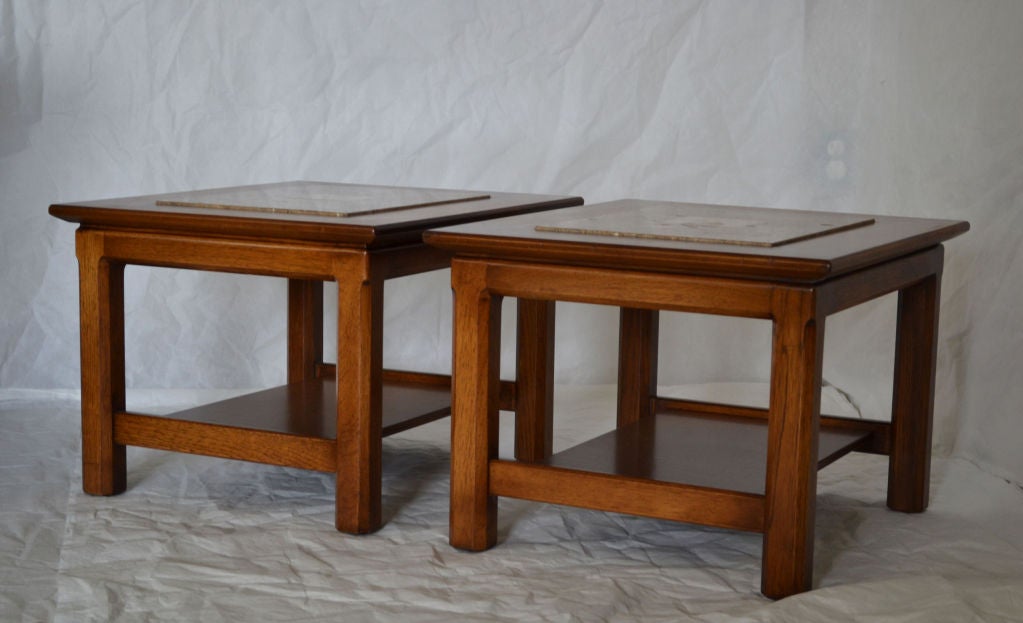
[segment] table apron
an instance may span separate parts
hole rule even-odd
[[[621,306],[635,308],[677,311],[768,319],[772,317],[772,292],[780,286],[769,283],[738,279],[639,272],[589,267],[537,264],[525,264],[487,260],[479,262],[485,266],[487,290],[496,294],[529,299],[566,301]],[[470,264],[478,261],[457,258],[452,262]]]
[[[85,238],[98,238],[101,258],[118,263],[263,275],[307,279],[336,280],[337,276],[349,269],[353,260],[362,263],[368,252],[364,249],[318,246],[291,243],[209,238],[87,229],[78,229],[79,248]]]
[[[928,249],[835,278],[818,286],[819,311],[825,315],[830,315],[892,292],[906,288],[933,275],[940,276],[942,272],[944,248],[940,244]]]
[[[772,297],[779,290],[810,291],[816,301],[818,312],[826,316],[909,286],[942,272],[944,250],[941,244],[925,250],[817,284],[797,285],[731,278],[644,272],[615,269],[515,262],[503,260],[483,260],[456,258],[455,263],[482,267],[485,272],[486,289],[494,294],[540,300],[556,300],[658,310],[664,310],[769,319],[775,315]]]

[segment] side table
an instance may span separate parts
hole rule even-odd
[[[495,545],[499,495],[764,533],[761,592],[775,599],[810,589],[812,577],[817,470],[853,450],[889,455],[888,507],[903,512],[921,512],[927,507],[940,281],[944,241],[969,230],[966,222],[624,200],[427,231],[425,241],[456,256],[452,262],[455,324],[450,541],[455,547],[479,551]],[[533,454],[510,460],[497,457],[497,414],[499,403],[500,300],[506,296],[546,302],[551,318],[555,299],[621,307],[617,428],[554,456],[539,432],[552,425],[549,408],[543,425],[515,435],[532,436]],[[658,309],[763,319],[773,322],[770,404],[767,410],[657,396]],[[888,423],[819,415],[825,317],[895,290],[899,292],[892,420]],[[552,334],[537,332],[538,350],[552,350]],[[550,378],[550,367],[534,369],[532,374]],[[537,360],[552,365],[553,355]]]
[[[126,489],[125,445],[133,445],[337,473],[336,527],[356,534],[376,530],[381,524],[381,437],[448,415],[450,406],[450,376],[386,370],[382,368],[383,284],[386,279],[446,268],[450,253],[422,244],[422,231],[432,227],[577,205],[581,198],[302,182],[281,183],[55,205],[49,208],[54,217],[81,224],[75,236],[80,275],[83,489],[90,494],[113,495]],[[264,275],[288,278],[288,352],[287,385],[166,416],[128,412],[125,403],[124,309],[124,266],[130,264]],[[336,366],[323,361],[323,281],[338,282],[338,361]],[[520,409],[523,418],[536,418],[529,396],[546,390],[527,379],[524,384],[504,383],[505,407]],[[522,332],[526,344],[535,340],[529,335],[535,324],[527,324]],[[522,349],[523,363],[529,363],[530,349]]]

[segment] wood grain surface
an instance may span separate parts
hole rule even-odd
[[[762,593],[780,599],[812,588],[817,471],[852,450],[890,455],[888,506],[913,513],[927,506],[942,242],[969,229],[966,222],[816,213],[625,200],[426,231],[426,241],[454,254],[452,280],[456,303],[450,540],[457,547],[478,551],[493,546],[497,537],[496,496],[504,496],[763,532]],[[496,411],[500,393],[495,374],[499,353],[499,300],[505,296],[517,297],[535,311],[539,302],[567,301],[619,307],[619,390],[616,429],[541,461],[539,452],[518,453],[515,462],[496,457]],[[773,325],[770,403],[767,409],[666,398],[657,395],[658,314],[659,309],[766,319]],[[893,291],[900,292],[892,423],[820,416],[820,397],[826,316]],[[516,437],[537,443],[545,434],[533,420],[517,421]],[[695,238],[687,230],[729,232],[730,241]],[[541,386],[550,372],[545,355],[532,372]],[[517,382],[522,387],[530,371],[520,365]],[[737,241],[766,243],[738,247]]]
[[[856,219],[873,219],[870,224],[773,247],[740,246],[729,244],[669,239],[657,239],[598,236],[552,231],[537,231],[538,227],[553,229],[582,220],[609,231],[631,231],[649,206],[657,206],[661,213],[669,213],[676,224],[646,224],[667,237],[683,237],[688,233],[682,223],[684,218],[714,218],[717,214],[753,222],[770,221],[775,213],[789,219],[804,218],[816,223],[845,217],[831,213],[661,202],[628,199],[568,208],[543,214],[533,214],[449,227],[424,233],[426,242],[465,256],[564,264],[757,279],[778,282],[818,282],[934,246],[970,229],[966,221],[911,218],[879,215],[844,215]]]

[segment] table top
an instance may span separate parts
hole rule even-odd
[[[970,223],[963,221],[787,210],[629,199],[461,225],[426,232],[423,237],[428,243],[465,256],[512,259],[630,269],[803,282],[816,282],[928,248],[967,231]]]
[[[300,181],[57,204],[49,207],[53,216],[88,227],[154,231],[164,233],[250,237],[325,242],[375,248],[420,242],[422,231],[430,228],[581,204],[582,198],[574,197],[458,190],[380,186]]]

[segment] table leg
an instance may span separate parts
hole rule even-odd
[[[620,311],[617,426],[621,427],[639,420],[652,414],[652,400],[657,394],[657,379],[659,314],[658,310],[635,309],[622,307]]]
[[[922,512],[928,507],[933,407],[935,386],[936,359],[941,273],[940,268],[938,273],[900,291],[898,309],[888,492],[887,504],[891,509],[906,512]]]
[[[318,379],[317,366],[322,363],[323,339],[323,282],[314,280],[288,279],[288,295],[287,380],[290,385]],[[305,403],[305,391],[294,391],[289,393],[289,419],[295,430],[303,430],[310,434],[324,435],[324,423],[318,410]]]
[[[810,589],[812,581],[818,434],[824,317],[817,314],[814,291],[779,288],[774,297],[773,349],[768,427],[768,445],[762,573],[762,593],[776,599]]]
[[[553,433],[554,347],[555,317],[555,301],[518,299],[517,336],[516,408],[515,425],[515,456],[517,460],[532,462],[541,461],[551,456]]]
[[[125,410],[124,313],[123,294],[124,265],[103,258],[103,234],[79,229],[76,235],[76,246],[80,275],[80,311],[83,491],[91,494],[112,495],[126,490],[126,461],[125,446],[114,443],[113,413]]]
[[[337,379],[337,449],[336,526],[338,530],[351,533],[369,533],[381,527],[382,378],[383,279],[372,273],[368,254],[355,254],[339,260],[338,282]]]
[[[497,455],[498,437],[498,405],[499,391],[501,298],[486,291],[484,266],[456,260],[452,264],[452,283],[454,291],[454,329],[452,435],[451,449],[450,542],[454,547],[479,551],[494,546],[497,535],[497,498],[489,494],[489,461]]]
[[[316,365],[322,362],[323,344],[323,282],[314,280],[288,279],[288,382],[292,383],[316,378]]]

